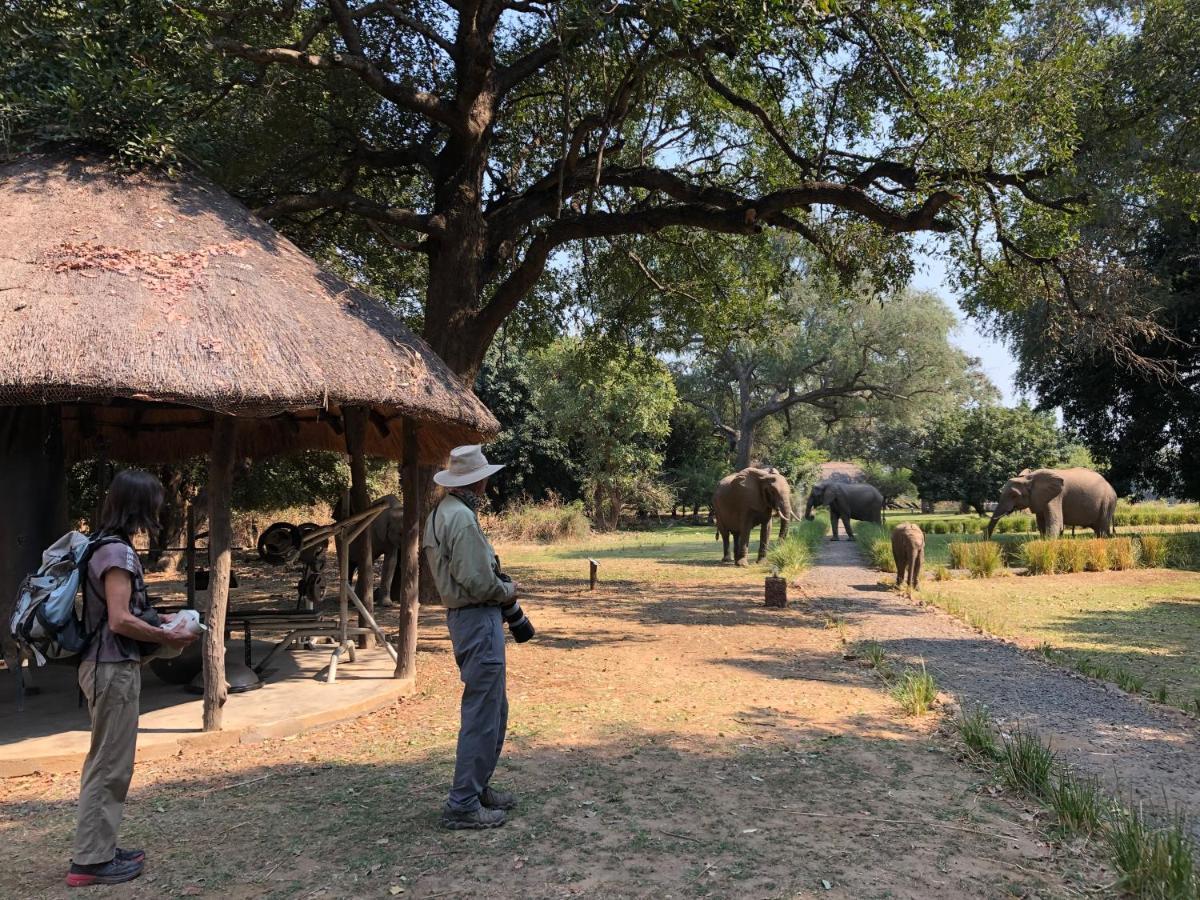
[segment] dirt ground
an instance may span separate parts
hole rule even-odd
[[[636,565],[619,568],[620,541],[606,544],[609,579],[590,594],[528,547],[499,548],[513,574],[531,587],[526,607],[539,632],[535,642],[509,646],[510,734],[496,783],[519,794],[522,803],[505,828],[483,833],[443,832],[436,819],[452,772],[459,686],[442,617],[435,608],[423,611],[418,694],[373,715],[316,734],[138,766],[122,833],[122,845],[148,848],[147,874],[134,885],[91,890],[96,897],[579,897],[1059,897],[1093,893],[1114,879],[1085,848],[1054,841],[1037,811],[1006,798],[956,758],[951,742],[937,731],[938,716],[906,719],[872,673],[845,657],[844,630],[811,598],[780,611],[761,606],[763,570],[679,567],[679,559],[719,557],[707,530],[662,543],[631,536]],[[59,897],[70,844],[78,776],[32,776],[0,782],[0,834],[9,864],[0,868],[0,897]],[[571,552],[573,570],[594,547]]]

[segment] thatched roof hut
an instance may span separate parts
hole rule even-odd
[[[292,448],[345,449],[338,409],[352,405],[371,409],[365,452],[399,459],[402,451],[401,418],[437,424],[419,432],[422,461],[437,462],[450,447],[487,438],[499,430],[495,418],[426,345],[381,304],[327,272],[216,185],[194,175],[172,180],[148,173],[120,173],[94,157],[52,154],[28,157],[0,166],[0,406],[61,403],[67,455],[79,458],[98,452],[127,461],[161,461],[209,451],[212,411],[259,420],[238,433],[238,453],[262,455]]]
[[[230,573],[230,494],[234,459],[308,448],[350,452],[354,511],[368,507],[364,455],[403,459],[404,531],[400,577],[389,587],[402,601],[396,675],[412,679],[415,669],[421,463],[439,463],[451,447],[494,436],[499,423],[430,349],[383,306],[320,267],[216,185],[194,175],[173,179],[147,173],[123,173],[93,156],[49,152],[0,165],[0,494],[7,502],[0,519],[0,592],[9,596],[24,573],[36,569],[41,549],[65,529],[64,459],[97,456],[129,462],[160,462],[203,454],[209,457],[210,585],[209,630],[204,649],[204,728],[219,728],[225,696],[223,634]],[[370,542],[362,541],[358,551],[360,620],[382,635],[371,614]]]

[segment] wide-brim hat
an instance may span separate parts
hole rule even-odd
[[[454,448],[451,452],[449,464],[447,468],[434,474],[434,482],[444,487],[460,487],[472,484],[489,477],[504,468],[504,464],[490,464],[483,453],[480,445],[467,445]]]

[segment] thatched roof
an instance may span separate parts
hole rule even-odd
[[[343,404],[372,407],[367,449],[370,454],[400,456],[400,415],[421,420],[422,456],[432,461],[451,446],[491,437],[499,429],[495,418],[428,347],[383,306],[326,271],[216,185],[194,176],[171,179],[150,173],[118,174],[106,163],[85,155],[43,154],[0,165],[0,405],[62,403],[69,451],[82,456],[102,445],[114,459],[165,459],[206,451],[211,410],[253,419],[242,427],[241,451],[258,455],[291,448],[344,449],[337,413]]]

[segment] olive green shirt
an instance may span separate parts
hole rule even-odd
[[[446,608],[457,608],[481,604],[499,605],[515,596],[513,583],[501,580],[496,573],[494,551],[484,534],[474,512],[465,504],[452,495],[446,495],[428,516],[422,544],[438,591]]]

